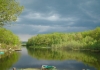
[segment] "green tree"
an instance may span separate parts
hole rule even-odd
[[[20,45],[20,39],[17,37],[19,36],[17,36],[11,32],[11,31],[4,28],[0,28],[0,43],[3,45],[3,44],[15,46],[16,45]],[[2,47],[3,47],[4,46],[2,46]]]
[[[19,5],[19,2],[15,0],[0,0],[0,26],[3,26],[11,23],[8,22],[16,21],[17,20],[17,16],[19,16],[22,11],[24,7]]]

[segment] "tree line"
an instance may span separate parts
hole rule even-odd
[[[100,50],[100,27],[95,28],[94,30],[92,30],[81,32],[66,33],[57,33],[43,34],[39,34],[35,36],[34,36],[28,40],[27,45],[29,48],[30,46],[34,48],[35,47],[45,47],[43,46],[47,47],[60,48],[75,49],[84,49],[82,50],[86,49],[84,50],[88,49],[87,50],[93,49],[91,50]]]

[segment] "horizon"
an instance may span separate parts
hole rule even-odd
[[[7,28],[9,30],[11,30],[14,34],[18,35],[22,42],[23,41],[27,41],[29,38],[38,34],[43,34],[57,32],[79,32],[95,29],[95,28],[100,26],[100,8],[99,10],[100,4],[100,0],[80,0],[82,1],[78,0],[64,0],[60,1],[56,0],[41,0],[43,1],[39,0],[33,0],[27,1],[21,0],[19,1],[20,5],[24,6],[24,9],[22,13],[18,18],[16,22],[12,22],[12,24],[9,28],[9,25],[4,27]]]

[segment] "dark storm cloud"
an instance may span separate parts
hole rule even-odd
[[[21,3],[25,5],[25,8],[27,11],[22,18],[23,18],[26,24],[45,25],[64,25],[64,26],[72,22],[75,23],[72,25],[76,25],[74,24],[78,25],[79,23],[79,27],[82,23],[83,27],[85,25],[87,24],[88,27],[88,23],[94,23],[93,27],[97,21],[96,27],[98,24],[99,22],[100,24],[100,19],[99,21],[100,15],[99,5],[100,1],[98,0],[62,0],[64,1],[60,0],[59,1],[57,0],[41,0],[43,1],[39,0],[29,0],[31,1],[27,3],[27,0],[26,3]],[[67,19],[68,18],[73,18],[73,19],[69,21],[63,20],[60,22],[59,20],[63,19]],[[54,19],[50,19],[49,17],[53,18],[52,16],[54,15],[57,14]],[[73,21],[76,17],[76,19],[80,19],[78,20],[73,22]],[[56,18],[56,22],[54,21]],[[39,16],[41,17],[38,17]],[[46,19],[47,18],[49,19]],[[55,22],[52,22],[53,21]],[[84,22],[84,25],[83,24]]]
[[[32,12],[46,13],[44,14],[51,12],[51,11],[55,12],[59,14],[61,14],[61,16],[72,16],[76,15],[79,16],[83,14],[84,16],[84,11],[79,8],[85,8],[83,9],[89,10],[95,12],[99,14],[100,10],[99,9],[99,5],[100,1],[98,0],[32,0],[28,1],[31,3],[27,3],[27,1],[22,0],[23,4],[24,2],[25,9],[30,10]]]
[[[34,35],[42,33],[59,32],[73,32],[88,30],[93,29],[98,26],[100,26],[100,8],[99,10],[100,4],[100,0],[20,0],[20,4],[24,6],[25,8],[23,12],[18,18],[17,22],[15,24],[17,25],[12,27],[6,27],[11,30],[16,34],[17,34],[21,37],[26,34],[29,36],[30,35]]]

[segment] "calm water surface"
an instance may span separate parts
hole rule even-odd
[[[100,57],[98,53],[87,53],[81,52],[61,50],[45,49],[27,49],[25,46],[24,48],[23,46],[22,51],[18,52],[15,52],[10,55],[5,55],[7,56],[2,55],[2,57],[0,54],[0,70],[8,70],[13,68],[14,67],[19,68],[17,69],[24,68],[41,68],[41,65],[49,65],[56,66],[58,70],[80,70],[84,69],[89,70],[100,70],[100,61],[99,59]],[[9,53],[11,53],[10,51]]]

